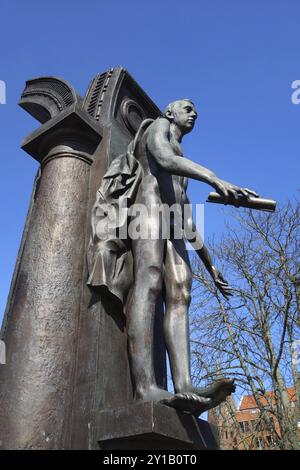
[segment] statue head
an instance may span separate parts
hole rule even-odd
[[[180,100],[177,100],[169,104],[165,110],[163,114],[168,120],[178,126],[183,134],[186,134],[192,130],[194,126],[195,122],[197,118],[197,114],[194,103],[188,99],[184,99]]]

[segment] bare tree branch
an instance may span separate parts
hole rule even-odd
[[[297,420],[299,415],[300,387],[299,371],[292,359],[292,346],[294,341],[300,338],[299,316],[294,281],[300,273],[299,257],[300,253],[300,205],[298,201],[294,203],[289,202],[279,208],[275,214],[258,213],[254,211],[244,210],[234,213],[234,222],[226,227],[226,232],[219,241],[210,243],[210,249],[214,258],[218,260],[218,266],[233,286],[234,296],[230,302],[222,300],[198,259],[192,259],[194,275],[192,315],[192,337],[194,374],[198,382],[210,381],[220,375],[235,376],[240,392],[253,395],[259,410],[259,422],[268,427],[276,446],[283,449],[300,448],[297,433]],[[287,387],[294,387],[296,397],[293,411],[287,391]],[[251,432],[251,439],[258,435],[254,428]],[[273,390],[273,395],[268,394],[266,390]],[[238,441],[243,442],[243,436],[239,436]],[[278,424],[275,427],[273,416]]]

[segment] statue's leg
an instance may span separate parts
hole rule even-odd
[[[165,241],[158,237],[132,240],[132,248],[134,263],[134,284],[130,292],[126,310],[128,330],[128,347],[132,374],[135,385],[135,394],[137,399],[159,401],[172,395],[166,391],[157,387],[154,371],[153,356],[153,337],[154,319],[157,299],[162,289],[162,276],[164,247]],[[153,176],[145,177],[139,188],[139,193],[136,202],[143,205],[147,208],[160,203],[159,195],[156,180]],[[152,217],[150,212],[143,221],[143,230],[152,228],[152,234],[161,232],[157,226],[160,222],[158,217]]]
[[[185,246],[184,240],[167,240],[164,271],[164,295],[165,305],[164,330],[165,340],[169,356],[172,377],[175,391],[180,393],[190,391],[192,387],[190,367],[189,326],[188,310],[190,305],[191,295],[190,295],[192,280],[191,270],[188,257]]]
[[[190,294],[192,279],[191,270],[185,245],[183,240],[168,240],[167,245],[165,263],[164,286],[164,294],[166,306],[164,326],[165,339],[169,356],[174,388],[176,393],[193,393],[205,398],[209,398],[210,402],[206,409],[214,407],[224,401],[228,395],[235,391],[234,379],[223,378],[216,381],[209,386],[204,388],[197,388],[192,385],[190,366],[189,329],[189,325],[188,310],[191,298]]]

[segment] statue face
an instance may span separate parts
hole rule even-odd
[[[173,117],[173,121],[181,130],[185,134],[189,132],[193,129],[195,122],[197,118],[197,113],[193,104],[188,101],[179,100],[174,103],[172,113]]]

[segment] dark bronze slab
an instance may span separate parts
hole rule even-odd
[[[98,442],[100,449],[104,450],[129,449],[135,450],[140,449],[173,450],[196,449],[194,450],[218,449],[217,435],[215,430],[209,423],[204,420],[196,418],[188,413],[182,412],[161,404],[139,402],[130,406],[114,410],[107,410],[101,411],[98,415],[96,423],[96,433],[95,437]]]

